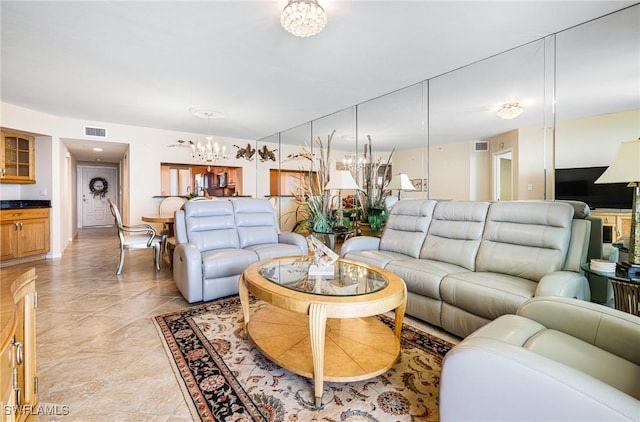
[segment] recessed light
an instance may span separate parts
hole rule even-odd
[[[92,150],[98,152],[102,152],[103,150],[104,149],[97,147],[91,148],[94,149]]]

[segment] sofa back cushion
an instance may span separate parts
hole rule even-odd
[[[203,200],[201,201],[187,201],[184,206],[184,218],[187,237],[188,242],[196,245],[201,252],[218,249],[229,248],[238,248],[239,243],[231,201]]]
[[[483,272],[488,271],[517,276],[537,282],[545,275],[563,268],[570,242],[574,208],[566,203],[546,201],[515,201],[513,202],[495,202],[490,205],[482,241],[478,253],[476,263],[476,271]]]
[[[277,243],[279,228],[274,208],[267,199],[245,198],[239,198],[232,201],[235,215],[235,219],[241,248],[262,244]]]
[[[401,253],[414,258],[418,258],[431,221],[434,208],[437,202],[433,200],[422,200],[408,199],[397,202],[389,214],[381,239],[379,249],[382,250]]]
[[[481,242],[486,219],[490,203],[478,201],[443,201],[437,203],[427,235],[420,254],[420,259],[428,259],[455,264],[474,272],[477,253]]]

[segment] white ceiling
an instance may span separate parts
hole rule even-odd
[[[632,1],[406,1],[321,1],[328,14],[328,24],[320,34],[310,38],[297,38],[280,28],[279,17],[284,1],[142,1],[138,2],[1,1],[1,101],[60,116],[206,134],[207,120],[193,116],[188,109],[195,107],[224,112],[227,118],[212,121],[212,131],[216,135],[249,139],[258,139],[452,70],[636,3]]]

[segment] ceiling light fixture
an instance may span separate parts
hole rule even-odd
[[[318,4],[317,0],[289,0],[282,12],[281,17],[281,24],[285,30],[298,37],[310,37],[320,32],[325,26],[327,22],[327,17],[323,8]]]
[[[505,119],[512,119],[517,117],[523,113],[524,109],[516,102],[512,103],[507,103],[502,105],[502,107],[498,110],[497,114],[500,118]]]
[[[210,122],[211,118],[219,118],[223,116],[223,113],[217,112],[192,110],[192,113],[200,117],[206,117],[208,121],[207,134],[205,138],[207,142],[205,146],[199,141],[195,143],[190,141],[193,158],[198,158],[201,162],[214,163],[222,159],[228,159],[226,152],[226,146],[220,147],[217,142],[212,143],[213,138],[210,132]]]

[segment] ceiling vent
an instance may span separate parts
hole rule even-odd
[[[96,127],[84,126],[84,136],[89,137],[107,138],[106,130],[106,128],[100,128]]]
[[[474,151],[477,152],[486,152],[489,150],[489,146],[488,141],[475,141],[474,146]]]

